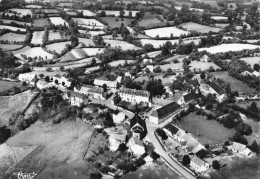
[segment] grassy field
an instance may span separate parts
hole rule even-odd
[[[0,21],[3,21],[3,23],[8,24],[12,23],[13,22],[20,25],[24,25],[25,26],[26,25],[31,26],[31,23],[27,22],[23,22],[14,20],[2,19],[0,19]]]
[[[34,33],[33,31],[33,36],[31,42],[33,44],[42,44],[43,37],[44,33],[44,31],[35,31]]]
[[[72,44],[69,42],[58,42],[60,43],[55,43],[48,45],[46,45],[46,48],[50,50],[55,51],[59,54],[63,51],[61,50],[64,50],[66,46],[66,44]]]
[[[192,67],[190,68],[193,72],[193,70],[199,70],[197,69],[203,70],[201,71],[207,70],[211,67],[213,67],[216,71],[216,69],[220,69],[220,67],[214,63],[212,62],[204,62],[192,61],[190,65]]]
[[[174,63],[162,65],[157,65],[161,67],[161,69],[165,71],[169,68],[177,69],[178,68],[183,68],[183,63],[182,62],[178,63]],[[155,69],[157,67],[156,65]]]
[[[40,57],[39,56],[43,58],[44,60],[48,60],[53,59],[53,55],[49,53],[48,53],[41,48],[42,47],[26,48],[26,47],[22,49],[15,53],[14,54],[16,57],[21,58],[22,58],[21,55],[22,54],[26,55],[28,57],[32,57],[32,58],[36,57]]]
[[[103,27],[104,27],[104,24],[103,24],[98,21],[94,19],[90,19],[78,18],[71,18],[80,25],[94,26]]]
[[[32,16],[32,12],[31,9],[20,9],[15,8],[11,9],[8,9],[15,12],[17,12],[17,15],[21,17],[28,15]]]
[[[170,41],[172,44],[177,43],[177,45],[179,41],[178,39],[174,40],[162,40],[146,39],[140,39],[140,40],[142,44],[142,45],[149,44],[149,43],[153,45],[155,47],[153,48],[158,48],[164,44],[168,41]],[[194,42],[196,46],[198,43],[199,45],[200,39],[196,38],[193,40],[188,40],[188,37],[187,39],[183,39],[183,43],[187,44],[188,43]]]
[[[92,133],[92,129],[86,124],[80,121],[77,122],[73,121],[63,122],[59,124],[54,125],[49,123],[43,123],[38,121],[30,127],[25,130],[20,132],[16,135],[12,137],[6,142],[9,146],[13,147],[34,146],[42,146],[39,150],[35,151],[30,155],[28,155],[25,159],[18,163],[14,171],[18,171],[29,172],[33,171],[37,174],[37,178],[42,179],[58,179],[56,178],[69,179],[76,178],[81,179],[89,177],[92,168],[87,161],[83,160],[84,154],[85,154],[89,144],[90,137]],[[100,142],[100,139],[93,138],[92,141],[96,140]],[[90,148],[88,152],[92,154],[92,149]]]
[[[186,29],[190,31],[193,30],[191,31],[196,31],[202,33],[208,33],[210,31],[214,32],[218,32],[222,29],[208,26],[195,23],[191,22],[187,22],[189,23],[180,24],[182,25],[179,25]]]
[[[82,48],[82,50],[84,50],[87,55],[90,56],[95,56],[96,54],[103,53],[104,49],[102,48]]]
[[[58,39],[63,39],[60,34],[61,33],[57,32],[49,31],[49,41],[55,40]]]
[[[11,26],[4,25],[0,25],[0,29],[2,30],[3,29],[8,29],[14,31],[21,30],[19,31],[24,31],[25,33],[26,29],[22,28],[19,28]]]
[[[0,40],[5,40],[12,41],[23,42],[25,40],[26,36],[27,35],[22,34],[9,33],[2,35],[0,38]]]
[[[243,58],[239,59],[242,60],[249,64],[253,69],[254,64],[259,64],[260,62],[260,57],[245,57],[247,58]]]
[[[93,12],[88,10],[79,10],[79,9],[76,11],[83,12],[83,15],[86,16],[96,16],[96,13]]]
[[[49,24],[47,20],[47,18],[43,18],[45,19],[37,19],[33,20],[33,26],[38,27],[50,26],[49,25]]]
[[[85,47],[94,47],[95,45],[92,39],[81,38],[77,38],[79,39],[79,43],[83,43],[87,46]]]
[[[124,41],[116,40],[104,40],[107,45],[110,44],[112,48],[113,47],[119,46],[123,49],[121,50],[138,50],[142,48],[138,47],[137,47],[131,44]]]
[[[231,90],[241,92],[250,93],[255,92],[255,89],[248,87],[248,85],[241,81],[236,79],[228,74],[227,72],[213,72],[212,74],[217,78],[219,78],[225,81],[225,82],[230,84],[231,88]]]
[[[189,32],[179,29],[175,27],[162,27],[164,28],[159,28],[147,30],[145,30],[145,34],[149,36],[154,38],[158,36],[159,34],[159,37],[170,37],[171,35],[171,33],[174,37],[178,37],[185,34],[185,35],[189,34]]]
[[[22,85],[20,84],[15,82],[1,81],[0,82],[0,92],[2,92],[10,89],[16,86],[18,87]]]
[[[225,142],[227,140],[235,134],[235,129],[229,129],[225,128],[215,120],[208,120],[204,117],[200,115],[199,116],[193,113],[190,113],[190,114],[181,119],[181,121],[178,125],[180,128],[191,133],[195,135],[199,134],[199,139],[198,139],[201,144],[216,144]]]
[[[102,20],[106,22],[107,22],[108,26],[112,27],[110,28],[120,27],[122,23],[124,23],[125,26],[126,24],[126,26],[131,23],[132,19],[123,18],[125,19],[122,21],[122,19],[121,18],[113,17],[101,17]]]
[[[114,61],[109,63],[110,66],[115,67],[119,66],[120,65],[124,65],[126,61],[127,61],[128,64],[134,63],[135,61],[136,60],[117,60],[119,61]]]
[[[63,25],[66,24],[68,27],[68,23],[60,17],[51,17],[48,19],[50,19],[52,24],[57,25],[61,25],[59,24]]]
[[[3,51],[14,50],[22,47],[24,45],[12,44],[0,44],[0,48],[4,49],[3,50]]]

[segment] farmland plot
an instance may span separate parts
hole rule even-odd
[[[104,24],[101,23],[95,19],[91,19],[77,18],[71,18],[80,25],[88,26],[92,26],[90,27],[95,26],[100,27],[104,27]]]
[[[212,16],[211,19],[218,21],[227,21],[228,19],[228,17],[220,16]]]
[[[0,25],[0,30],[4,29],[8,29],[14,31],[15,31],[19,30],[24,32],[27,30],[23,28],[19,28],[11,26],[4,25]]]
[[[124,18],[122,22],[122,19],[121,18],[113,17],[101,17],[101,19],[107,23],[109,27],[110,26],[112,28],[118,27],[123,23],[125,24],[123,25],[129,25],[131,23],[132,19],[130,19]]]
[[[96,16],[96,13],[93,12],[88,10],[79,10],[79,9],[76,11],[83,12],[83,15],[86,16],[92,16],[90,17],[95,16]]]
[[[116,40],[104,40],[107,46],[109,44],[112,46],[110,47],[114,47],[118,46],[116,47],[121,47],[123,51],[124,50],[139,50],[142,48],[138,47],[137,47],[132,44],[128,43],[124,41]]]
[[[31,42],[33,44],[37,44],[35,45],[39,44],[42,44],[43,37],[44,33],[44,31],[37,31],[33,32],[33,34]]]
[[[48,40],[50,41],[54,40],[63,39],[60,34],[61,33],[57,32],[49,31],[49,35]]]
[[[43,7],[39,5],[27,5],[24,7],[31,9],[41,9]]]
[[[88,34],[90,34],[92,36],[102,35],[106,33],[103,31],[89,31]]]
[[[99,53],[103,53],[104,49],[102,48],[82,48],[82,51],[83,49],[85,53],[89,56],[94,56],[98,53],[101,54]]]
[[[170,41],[172,44],[177,43],[177,45],[179,41],[178,39],[174,40],[161,40],[145,39],[140,39],[141,42],[143,46],[146,44],[151,44],[155,47],[153,48],[158,48],[164,44],[168,41]],[[195,45],[198,45],[200,41],[200,39],[198,38],[190,39],[189,37],[189,40],[183,39],[183,43],[187,44],[188,43],[194,42]]]
[[[59,24],[63,25],[66,24],[67,27],[68,25],[68,23],[60,17],[52,17],[48,18],[50,19],[52,24],[57,25],[61,25]]]
[[[258,48],[260,48],[260,46],[249,44],[245,44],[234,43],[230,44],[223,44],[215,46],[214,46],[207,48],[199,48],[198,51],[204,51],[204,50],[208,52],[213,54],[217,53],[221,53],[221,52],[223,53],[231,51],[241,51],[246,49],[250,50]]]
[[[34,19],[33,21],[33,25],[36,27],[40,27],[49,26],[49,21],[48,23],[47,18],[43,18],[45,19]]]
[[[23,45],[13,44],[0,44],[0,48],[2,48],[4,52],[5,51],[6,51],[18,49],[22,47],[23,47]]]
[[[23,54],[27,56],[28,57],[34,58],[35,57],[40,57],[44,59],[45,60],[50,60],[54,58],[55,57],[51,54],[46,52],[40,47],[33,47],[35,48],[31,48],[21,51],[23,52],[18,53],[14,53],[16,57],[20,58],[22,59],[21,55]]]
[[[20,25],[27,26],[31,26],[31,23],[29,22],[25,22],[13,20],[4,19],[0,19],[0,21],[1,21],[6,24],[9,24],[13,22]]]
[[[82,43],[86,45],[86,47],[94,47],[95,45],[92,39],[81,38],[77,38],[79,39],[79,43]]]
[[[145,34],[151,37],[156,38],[157,36],[162,37],[171,37],[171,35],[172,33],[174,37],[180,37],[182,35],[188,35],[189,33],[189,32],[179,29],[175,27],[162,27],[164,28],[159,28],[147,30],[145,30]]]
[[[32,16],[32,12],[31,9],[23,9],[11,8],[13,9],[9,9],[9,11],[16,12],[18,16],[19,15],[21,17],[28,15]]]
[[[124,65],[125,63],[130,64],[136,63],[135,62],[135,60],[117,60],[119,61],[114,61],[109,63],[110,66],[115,67],[119,66],[120,65]]]
[[[114,16],[119,17],[120,15],[120,11],[105,11],[107,16]],[[125,14],[124,12],[124,16],[129,16],[129,12],[131,12],[127,10],[124,10]],[[137,12],[140,12],[138,11],[131,11],[132,12],[132,17],[135,17]],[[100,9],[99,14],[101,11]]]
[[[65,49],[67,44],[72,44],[69,42],[58,42],[60,43],[55,43],[47,45],[46,46],[47,49],[50,50],[54,51],[59,54]]]
[[[190,68],[192,71],[195,70],[199,70],[199,69],[203,71],[206,70],[207,70],[211,67],[213,67],[216,71],[216,69],[220,69],[220,67],[214,63],[212,62],[204,62],[192,61],[190,65],[188,65],[192,67]]]
[[[181,26],[189,31],[195,31],[203,33],[208,33],[210,31],[214,32],[218,32],[222,29],[218,28],[216,28],[208,26],[195,23],[191,22],[189,22],[187,23],[182,24],[179,26]]]
[[[260,62],[260,57],[245,57],[247,58],[243,58],[239,59],[242,60],[246,62],[248,64],[253,68],[254,64],[259,64]]]
[[[9,33],[2,35],[0,38],[0,40],[4,40],[5,41],[6,40],[11,42],[14,41],[19,42],[23,42],[25,40],[26,36],[27,35],[22,34]]]

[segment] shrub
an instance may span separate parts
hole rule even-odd
[[[214,169],[219,170],[220,169],[220,165],[218,161],[216,160],[215,159],[212,163],[213,170]]]
[[[157,129],[156,130],[157,134],[163,139],[161,140],[166,140],[168,137],[164,130],[163,130],[159,128]]]

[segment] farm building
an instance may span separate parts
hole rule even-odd
[[[231,147],[232,151],[243,155],[247,156],[251,154],[251,150],[246,147],[246,145],[240,143],[234,142],[233,143]]]
[[[117,109],[112,115],[114,123],[119,124],[123,122],[125,120],[126,116],[124,112],[119,112]]]
[[[118,93],[122,100],[123,101],[125,101],[133,103],[140,103],[149,104],[149,97],[150,95],[148,91],[138,90],[126,88],[122,88],[124,89],[120,89]]]
[[[70,96],[70,102],[72,106],[77,106],[79,107],[83,106],[85,98],[86,98],[85,95],[71,91]]]
[[[195,156],[191,159],[190,163],[190,166],[198,173],[204,172],[205,171],[209,169],[210,167],[210,165],[208,163],[201,159],[196,156]]]
[[[24,82],[24,81],[28,83],[34,79],[35,77],[36,79],[36,75],[31,73],[26,73],[22,74],[19,74],[18,79],[19,81]]]
[[[116,89],[117,85],[117,81],[110,81],[99,79],[95,79],[94,81],[94,85],[97,86],[102,87],[104,83],[105,84],[106,84],[108,88],[112,89]]]
[[[209,56],[205,54],[200,60],[202,62],[210,62],[212,60],[208,57]]]
[[[104,96],[104,92],[103,88],[98,87],[90,85],[84,85],[78,88],[76,87],[74,87],[74,92],[80,93],[86,95],[91,95],[93,98],[98,99],[104,100],[105,99]]]
[[[178,104],[181,105],[187,104],[195,100],[196,98],[196,94],[192,92],[191,93],[187,93],[183,94],[181,98],[178,100]]]

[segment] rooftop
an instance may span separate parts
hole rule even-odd
[[[121,89],[120,88],[119,93],[120,93],[132,95],[145,97],[149,97],[149,92],[147,91],[133,89],[125,88]]]
[[[246,145],[240,143],[234,142],[233,141],[232,148],[232,149],[239,150],[237,151],[242,151],[246,149]]]
[[[198,166],[200,167],[204,166],[204,165],[206,162],[196,156],[195,156],[191,159],[191,163],[192,162]]]
[[[179,128],[176,127],[171,124],[167,124],[164,128],[171,132],[172,134],[176,134],[178,132]]]
[[[218,85],[218,84],[214,82],[210,82],[209,85],[210,87],[220,95],[224,93],[224,89]]]

